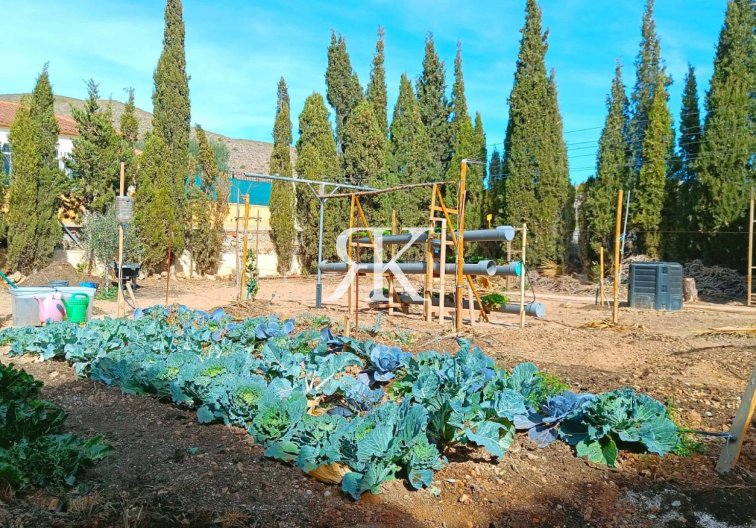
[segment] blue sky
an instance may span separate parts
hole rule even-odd
[[[490,151],[496,143],[501,151],[523,16],[524,0],[500,0],[496,2],[453,0],[272,1],[226,0],[184,0],[184,14],[187,27],[187,53],[193,120],[207,129],[234,137],[271,141],[277,80],[282,74],[289,84],[296,135],[296,120],[306,96],[315,91],[325,92],[326,50],[332,29],[345,35],[352,62],[363,86],[367,84],[378,24],[386,28],[386,65],[391,113],[402,71],[414,78],[420,73],[425,34],[432,30],[451,85],[453,61],[457,39],[462,41],[466,90],[469,108],[482,113]],[[124,87],[134,86],[138,106],[151,111],[152,74],[161,49],[164,3],[160,0],[3,0],[0,34],[0,93],[29,92],[43,63],[48,60],[55,93],[82,98],[86,95],[85,80],[91,77],[100,82],[101,96],[124,100]],[[605,102],[616,58],[624,62],[626,86],[631,87],[634,81],[633,62],[639,46],[643,0],[541,0],[545,27],[549,27],[548,67],[555,68],[573,182],[581,182],[592,173],[596,143],[605,114]],[[656,22],[668,71],[672,76],[670,107],[675,115],[679,114],[681,85],[689,61],[697,68],[701,98],[711,76],[713,56],[727,0],[656,0]]]

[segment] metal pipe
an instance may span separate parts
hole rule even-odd
[[[465,231],[464,236],[464,242],[510,241],[514,240],[515,230],[513,226],[499,226],[492,229],[486,229]],[[409,243],[413,237],[407,232],[406,234],[390,235],[382,235],[381,240],[384,245],[398,244],[403,245]],[[428,238],[428,232],[421,234],[413,243],[418,244],[426,242]],[[359,239],[362,244],[370,243],[369,237],[364,237]],[[439,246],[441,241],[435,239],[432,244]],[[447,236],[447,240],[452,240],[452,236],[450,232]]]
[[[530,302],[525,304],[524,310],[526,315],[541,318],[545,317],[545,307],[542,303],[536,302]],[[495,311],[509,314],[518,315],[521,308],[519,304],[508,303],[508,304],[499,306]],[[409,294],[403,293],[398,294],[400,302],[407,304],[422,304],[422,300],[417,301],[412,299]],[[372,290],[368,298],[373,299],[379,292],[379,290]],[[450,307],[454,306],[453,300],[445,299],[445,306]],[[433,305],[438,307],[438,297],[433,298]],[[469,308],[469,303],[466,299],[464,302],[464,308]],[[474,304],[475,309],[480,309],[477,300]]]
[[[484,260],[477,263],[465,263],[463,266],[463,275],[481,275],[494,276],[497,267],[494,261],[488,260]],[[425,262],[401,262],[397,264],[400,270],[406,274],[425,274],[427,268]],[[343,262],[321,262],[318,269],[323,272],[348,272],[348,265]],[[373,273],[377,269],[382,271],[384,263],[361,263],[356,266],[360,273]],[[447,263],[445,266],[445,273],[454,273],[456,270],[456,263]],[[434,273],[440,273],[440,266],[438,262],[435,262],[433,268]]]
[[[497,266],[494,275],[499,276],[514,276],[518,277],[521,276],[522,270],[522,263],[518,261],[514,261],[504,265]]]

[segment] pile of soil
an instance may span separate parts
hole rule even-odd
[[[69,282],[69,286],[78,286],[80,282],[94,282],[99,285],[102,281],[102,277],[97,277],[78,272],[73,266],[66,262],[54,262],[45,268],[30,275],[22,282],[23,286],[48,286],[49,281],[61,280],[65,280]]]

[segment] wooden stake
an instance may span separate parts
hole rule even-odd
[[[613,323],[618,324],[619,306],[619,288],[621,264],[620,260],[621,234],[622,206],[623,192],[620,188],[618,195],[616,218],[614,261],[613,310]]]
[[[605,301],[604,276],[604,250],[603,245],[600,249],[600,278],[599,276],[600,282],[599,286],[600,300],[600,306],[604,306]]]
[[[432,188],[432,193],[429,217],[429,231],[426,243],[426,256],[425,254],[426,267],[424,291],[424,315],[426,322],[432,321],[432,297],[433,275],[433,250],[432,241],[434,237],[436,205],[436,197],[438,188],[435,184]]]
[[[464,265],[464,220],[466,185],[467,159],[461,161],[460,181],[459,182],[457,212],[458,210],[458,230],[456,254],[455,306],[455,328],[457,332],[461,332],[463,323],[462,316],[462,310],[464,290],[463,263]],[[442,299],[439,304],[443,303]]]
[[[755,210],[756,208],[756,187],[752,187],[750,197],[749,231],[748,255],[747,262],[747,306],[751,306],[754,302],[752,289],[753,285],[753,276],[754,264],[753,260],[754,240],[756,224]]]
[[[523,222],[522,231],[521,267],[520,288],[520,327],[523,328],[525,327],[525,283],[527,274],[526,261],[527,235],[527,224]]]
[[[734,439],[729,441],[723,448],[716,466],[716,471],[721,474],[729,472],[736,465],[749,426],[753,418],[756,407],[756,367],[754,367],[748,384],[744,393],[738,410],[733,422],[730,432]]]
[[[170,275],[171,275],[170,270],[170,265],[172,253],[172,246],[173,236],[171,231],[169,238],[169,243],[167,261],[167,271],[165,293],[165,306],[168,306],[169,291]]]
[[[246,286],[246,267],[248,248],[248,242],[247,238],[249,223],[250,208],[249,197],[249,193],[244,196],[245,215],[244,218],[241,263],[241,279],[239,289],[239,301],[244,300],[244,296],[243,292]]]
[[[345,319],[345,335],[349,336],[351,324],[350,320],[352,311],[353,280],[348,287],[348,298],[347,315]],[[349,226],[350,232],[354,228],[355,218],[355,214],[357,195],[351,194],[350,207]],[[353,260],[353,254],[351,234],[347,241],[347,250],[348,258],[350,262]]]
[[[117,304],[117,315],[119,318],[125,316],[125,299],[122,288],[123,282],[123,264],[124,242],[124,230],[123,225],[119,223],[118,228],[118,281]],[[120,177],[119,194],[122,198],[125,194],[125,162],[120,162]]]
[[[441,241],[439,259],[439,289],[438,287],[439,300],[438,315],[440,324],[444,324],[445,320],[445,271],[447,239],[447,227],[446,220],[443,218],[440,222],[441,226]]]

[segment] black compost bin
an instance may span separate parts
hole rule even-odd
[[[683,306],[683,269],[681,264],[665,262],[635,262],[630,264],[628,291],[628,301],[631,308],[673,311],[681,310]]]

